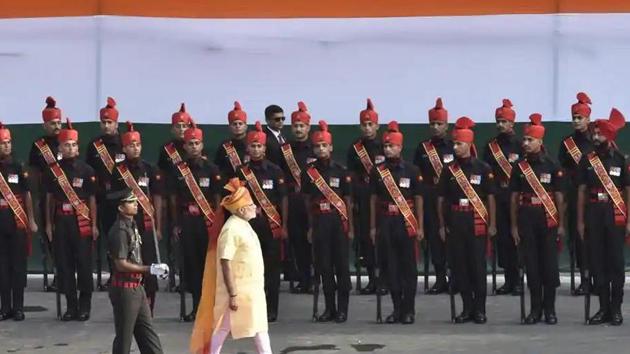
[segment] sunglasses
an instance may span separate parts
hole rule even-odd
[[[274,121],[279,122],[279,121],[283,121],[284,122],[286,118],[287,117],[282,116],[284,117],[278,117],[274,118]]]

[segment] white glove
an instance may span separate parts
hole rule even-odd
[[[152,263],[150,269],[150,273],[151,275],[164,276],[168,275],[169,272],[169,268],[167,264],[163,263]]]

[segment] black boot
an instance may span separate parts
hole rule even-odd
[[[525,320],[525,324],[531,325],[540,322],[542,315],[542,286],[531,286],[530,289],[530,301],[531,309],[530,313]]]
[[[92,293],[90,292],[82,292],[84,291],[80,292],[79,303],[79,310],[77,319],[80,321],[86,321],[90,318]]]
[[[337,311],[335,319],[335,322],[342,323],[347,321],[348,311],[349,297],[349,293],[346,291],[338,291],[337,300]]]
[[[556,288],[554,287],[544,287],[544,296],[543,303],[544,311],[545,323],[552,325],[557,324],[557,317],[555,312],[555,308]]]
[[[401,312],[400,314],[401,306],[401,293],[397,292],[392,292],[391,295],[393,306],[393,312],[388,316],[387,317],[385,321],[386,323],[391,324],[399,322],[401,317]]]
[[[325,305],[326,307],[324,313],[318,317],[318,321],[321,322],[329,322],[335,319],[336,313],[335,298],[335,294],[334,292],[332,293],[326,293],[324,294],[325,298]]]
[[[14,289],[13,290],[13,319],[16,321],[23,321],[25,317],[23,310],[24,296],[24,288],[16,288]]]
[[[437,271],[436,269],[436,282],[430,290],[429,288],[428,294],[433,295],[435,295],[445,293],[448,291],[448,285],[446,277],[446,273],[443,271]]]
[[[589,319],[588,324],[591,325],[597,325],[605,323],[610,322],[612,317],[611,316],[610,312],[606,309],[600,309],[596,314]]]
[[[496,295],[506,295],[511,294],[513,290],[513,286],[509,283],[506,280],[506,283],[502,286],[496,290]]]
[[[11,304],[11,292],[9,291],[2,290],[1,294],[0,295],[2,307],[0,310],[0,321],[3,321],[8,319],[12,317]]]
[[[623,322],[623,317],[620,309],[616,309],[618,310],[613,310],[610,321],[611,325],[616,326],[620,326]]]
[[[374,281],[373,281],[371,277],[367,285],[360,290],[360,294],[365,295],[371,295],[376,293],[376,286]]]
[[[471,291],[461,291],[460,294],[462,299],[463,307],[462,313],[455,318],[455,323],[460,324],[469,322],[474,319],[473,314],[473,299]]]
[[[72,294],[66,294],[66,298],[67,304],[66,311],[63,315],[61,319],[63,321],[69,321],[76,320],[78,317],[78,302],[77,298],[76,293]]]
[[[184,322],[191,322],[195,321],[196,317],[196,315],[200,300],[200,294],[194,293],[192,293],[193,304],[193,308],[192,311],[183,317]]]

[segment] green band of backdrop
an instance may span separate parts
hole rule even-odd
[[[134,124],[135,129],[141,132],[143,144],[143,158],[153,163],[156,162],[162,144],[170,138],[170,126],[166,124]],[[12,131],[14,156],[19,160],[26,162],[31,145],[35,138],[43,134],[40,124],[10,125]],[[343,125],[331,125],[330,129],[333,135],[334,149],[334,158],[344,165],[347,151],[352,141],[359,135],[358,126]],[[428,136],[428,126],[424,124],[409,124],[400,126],[405,135],[403,152],[406,159],[412,159],[417,144]],[[555,159],[561,139],[571,133],[571,127],[568,123],[554,122],[547,122],[546,127],[546,148]],[[204,131],[204,139],[206,148],[210,156],[214,156],[217,146],[221,140],[228,136],[227,125],[199,125]],[[85,151],[86,145],[91,138],[99,134],[98,123],[76,123],[72,125],[80,132],[81,153]],[[494,123],[478,124],[475,128],[476,135],[475,140],[480,149],[495,133]],[[36,234],[33,238],[33,253],[29,260],[29,272],[41,272],[41,251],[38,238]],[[617,141],[622,151],[630,151],[630,130],[626,129],[621,131]],[[560,259],[561,270],[568,271],[568,247],[565,247]],[[381,124],[381,131],[385,128],[386,124]],[[517,132],[521,132],[521,126],[517,126]],[[290,136],[287,126],[286,136]],[[318,129],[316,125],[311,129]],[[630,257],[625,258],[630,262]]]

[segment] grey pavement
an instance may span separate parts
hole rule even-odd
[[[416,323],[412,325],[375,324],[375,296],[351,295],[349,321],[344,324],[311,323],[312,296],[306,295],[293,295],[288,293],[288,284],[283,281],[280,302],[281,306],[278,322],[270,325],[270,335],[274,353],[305,353],[309,354],[348,353],[502,353],[528,354],[549,353],[553,354],[572,353],[630,353],[630,323],[617,327],[607,326],[586,326],[583,322],[583,298],[570,296],[565,281],[560,289],[557,303],[558,325],[552,326],[544,324],[525,326],[519,323],[519,298],[510,296],[489,296],[487,304],[488,323],[484,325],[469,324],[455,325],[449,322],[449,299],[447,295],[432,296],[418,294],[416,300]],[[27,318],[25,322],[0,321],[0,353],[82,353],[110,353],[114,333],[111,306],[106,292],[94,293],[92,316],[88,323],[55,321],[55,294],[41,292],[41,279],[30,279],[25,301],[34,310],[26,313]],[[161,291],[158,295],[158,302],[154,324],[159,334],[166,353],[186,353],[192,324],[178,322],[179,294]],[[227,340],[223,353],[255,353],[251,338],[237,341]],[[383,297],[383,316],[391,311],[390,297]],[[593,296],[591,314],[598,309],[597,298]],[[624,306],[624,316],[630,320],[630,307]],[[461,310],[461,302],[457,296],[457,308]],[[323,311],[323,298],[319,307]],[[134,343],[134,352],[139,353]]]

